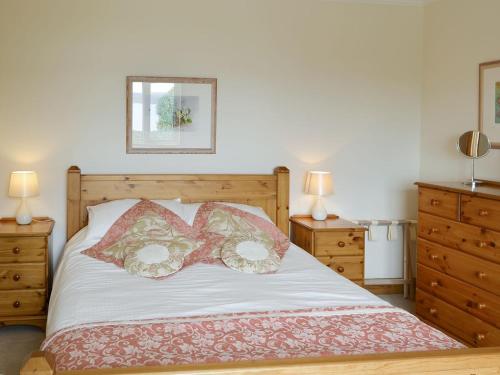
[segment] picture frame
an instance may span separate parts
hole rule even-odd
[[[217,97],[217,78],[163,77],[137,76],[128,76],[126,80],[126,153],[132,154],[216,154],[216,119]]]
[[[500,60],[481,63],[479,66],[479,97],[478,120],[479,131],[487,135],[491,143],[491,148],[496,149],[500,149]]]

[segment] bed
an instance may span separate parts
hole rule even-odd
[[[284,257],[279,272],[268,275],[243,274],[213,264],[194,264],[163,282],[131,277],[118,268],[81,255],[80,251],[90,246],[85,241],[87,206],[124,198],[167,199],[179,197],[185,202],[214,201],[240,203],[261,207],[281,231],[288,234],[289,171],[283,167],[276,168],[271,175],[83,175],[76,166],[68,169],[67,235],[70,240],[65,249],[52,291],[46,339],[40,352],[34,353],[22,369],[22,374],[249,374],[294,374],[500,374],[500,348],[469,349],[407,313],[390,305],[325,267],[303,250],[293,245]]]

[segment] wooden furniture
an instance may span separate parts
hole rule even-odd
[[[364,274],[365,227],[361,226],[340,218],[334,215],[329,215],[326,220],[321,221],[317,221],[308,215],[297,215],[290,218],[291,226],[291,241],[308,252],[336,272],[355,282],[363,286]]]
[[[500,346],[500,185],[486,184],[473,190],[460,183],[437,184],[419,183],[418,262],[417,269],[417,314],[421,317],[471,346]]]
[[[55,221],[48,218],[35,218],[31,224],[25,225],[18,225],[13,217],[0,220],[0,325],[27,324],[37,326],[44,329],[46,322],[46,308],[48,300],[48,272],[49,262],[48,249],[49,239]]]
[[[290,374],[317,375],[335,374],[352,375],[480,375],[498,374],[500,370],[500,348],[479,348],[444,351],[409,353],[392,353],[354,356],[340,356],[286,360],[236,362],[215,364],[185,365],[115,369],[105,369],[57,372],[54,368],[53,359],[50,353],[44,352],[34,353],[21,370],[22,375],[46,374],[83,375],[101,374],[106,375],[190,374],[194,375],[223,374],[241,375],[252,374],[273,374],[286,375]],[[68,236],[74,234],[86,221],[85,206],[105,200],[129,197],[158,198],[171,198],[180,196],[189,201],[218,200],[227,200],[244,203],[252,203],[264,208],[281,230],[288,234],[288,211],[289,179],[288,169],[282,167],[277,169],[273,175],[82,175],[77,167],[72,167],[68,172]]]

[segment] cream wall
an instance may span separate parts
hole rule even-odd
[[[468,130],[477,129],[478,93],[478,65],[482,62],[500,59],[500,49],[498,19],[500,12],[500,0],[437,0],[426,6],[424,12],[424,69],[421,156],[421,178],[427,180],[453,180],[469,178],[471,162],[463,158],[456,150],[456,142],[460,134]],[[483,159],[477,161],[477,176],[485,178],[500,180],[500,150],[493,150]]]
[[[54,235],[54,262],[64,244],[65,228],[65,175],[67,167],[75,163],[85,172],[193,172],[270,172],[278,164],[291,168],[291,212],[296,213],[309,211],[312,200],[301,192],[305,172],[310,168],[331,170],[334,174],[336,194],[327,200],[329,210],[351,218],[384,218],[415,217],[416,194],[412,183],[418,178],[420,144],[422,7],[347,4],[315,0],[185,0],[181,1],[153,0],[0,0],[0,184],[5,192],[0,195],[0,215],[13,215],[18,201],[6,197],[9,172],[18,169],[35,169],[39,174],[42,195],[29,201],[35,214],[52,216],[57,222]],[[218,78],[217,155],[126,155],[125,150],[125,79],[127,75],[205,76]]]

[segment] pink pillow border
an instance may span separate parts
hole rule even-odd
[[[232,214],[241,217],[253,224],[260,229],[271,235],[275,245],[274,249],[282,259],[290,245],[290,240],[275,224],[253,214],[231,206],[213,202],[205,202],[199,208],[194,219],[193,226],[197,232],[202,233],[212,234],[213,238],[212,242],[213,246],[221,246],[221,244],[226,238],[221,235],[209,232],[203,229],[207,224],[210,213],[215,209],[220,209],[228,211]],[[211,263],[220,263],[221,259],[215,259],[209,255],[209,257],[201,261]]]
[[[85,250],[81,251],[81,253],[91,257],[108,263],[112,263],[121,268],[124,268],[124,261],[111,256],[104,255],[102,251],[117,242],[128,229],[142,216],[148,211],[153,212],[162,217],[179,232],[186,236],[204,242],[201,246],[190,253],[184,260],[183,268],[198,262],[210,256],[211,250],[219,240],[218,236],[208,233],[204,233],[197,231],[176,214],[172,211],[160,205],[148,200],[142,200],[125,212],[120,217],[110,228],[99,242],[93,246]]]

